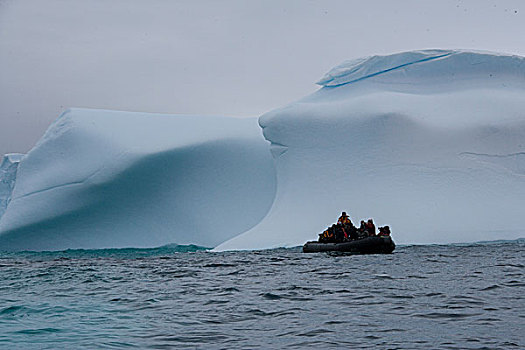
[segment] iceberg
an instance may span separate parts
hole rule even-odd
[[[155,247],[173,243],[215,247],[213,251],[262,249],[297,246],[314,238],[344,210],[350,214],[354,222],[372,217],[378,226],[390,225],[396,243],[447,243],[520,238],[524,233],[523,209],[525,205],[525,58],[506,54],[461,50],[423,50],[362,58],[345,62],[328,72],[318,83],[322,87],[313,94],[256,118],[243,119],[213,116],[183,116],[82,109],[70,109],[56,120],[28,155],[5,159],[0,172],[0,250],[56,250],[72,248],[90,248]]]
[[[524,235],[525,176],[525,58],[497,53],[457,50],[423,50],[347,61],[330,71],[319,82],[322,88],[309,96],[263,115],[259,121],[266,139],[270,141],[277,172],[277,191],[275,200],[269,214],[254,228],[219,245],[215,250],[256,249],[296,246],[314,238],[344,210],[356,221],[373,217],[378,226],[389,225],[397,243],[444,243],[517,238]]]
[[[212,247],[256,225],[267,214],[275,196],[276,180],[272,157],[255,118],[246,119],[210,116],[183,116],[82,109],[71,109],[63,114],[52,124],[39,142],[20,162],[7,209],[0,219],[0,250],[49,250],[136,247],[156,247],[172,243]]]

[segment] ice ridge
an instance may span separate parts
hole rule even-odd
[[[346,61],[332,69],[322,78],[316,84],[326,87],[335,87],[343,85],[350,84],[398,70],[402,70],[406,74],[405,68],[415,65],[431,65],[427,69],[427,74],[439,74],[440,68],[435,65],[433,61],[447,60],[446,69],[447,73],[454,72],[460,74],[464,71],[471,71],[473,66],[480,64],[488,64],[490,68],[498,70],[502,64],[509,68],[513,64],[519,66],[523,65],[525,60],[523,57],[519,56],[488,52],[468,50],[426,50],[403,52],[384,56],[378,55],[372,56]],[[489,71],[485,66],[484,70]]]

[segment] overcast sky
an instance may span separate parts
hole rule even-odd
[[[525,1],[462,1],[458,0],[412,1],[296,1],[274,0],[256,1],[66,0],[0,0],[0,155],[9,152],[27,152],[61,111],[69,107],[83,107],[169,113],[256,116],[297,99],[318,89],[315,82],[332,67],[345,60],[362,56],[428,48],[469,48],[525,55]]]

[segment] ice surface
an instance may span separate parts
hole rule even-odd
[[[484,52],[430,50],[371,57],[345,63],[331,71],[320,82],[323,88],[299,101],[263,115],[259,121],[265,136],[271,143],[277,171],[278,190],[272,208],[263,221],[250,230],[218,246],[215,250],[253,249],[296,246],[314,238],[345,209],[355,222],[373,216],[378,226],[390,224],[397,243],[439,243],[518,238],[524,236],[525,177],[525,58]]]
[[[525,180],[525,61],[523,57],[483,52],[452,50],[424,50],[372,57],[346,62],[332,70],[319,82],[323,87],[312,95],[263,115],[259,120],[264,136],[255,119],[195,116],[179,116],[75,109],[64,114],[53,124],[33,150],[24,156],[18,167],[14,189],[12,168],[1,176],[11,184],[2,189],[1,199],[11,199],[4,214],[0,219],[0,250],[126,247],[152,247],[171,243],[216,246],[215,250],[256,249],[296,246],[314,238],[344,210],[356,221],[373,217],[378,226],[390,224],[396,243],[445,243],[519,238],[524,236]]]
[[[16,176],[17,170],[19,163],[24,155],[16,153],[11,153],[4,156],[0,165],[0,218],[5,211],[10,200],[12,191],[16,180]]]
[[[263,138],[256,118],[247,119],[201,116],[179,116],[95,110],[73,109],[63,114],[48,130],[41,140],[25,157],[20,164],[15,185],[7,211],[0,219],[0,250],[57,250],[71,248],[154,247],[170,243],[193,244],[212,247],[248,229],[258,223],[270,208],[275,194],[275,172],[268,144]]]

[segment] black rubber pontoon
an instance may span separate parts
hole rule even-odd
[[[312,241],[307,242],[303,247],[303,253],[329,252],[330,251],[345,252],[357,254],[388,254],[393,252],[395,248],[395,244],[390,236],[376,236],[374,237],[369,237],[357,240],[339,243],[323,243]]]

